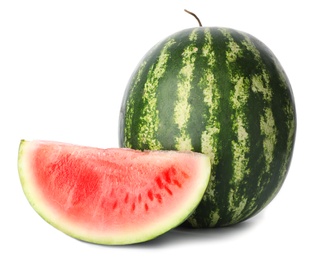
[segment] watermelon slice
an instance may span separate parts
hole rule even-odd
[[[201,200],[207,186],[210,174],[210,162],[208,157],[200,153],[169,151],[140,151],[123,148],[102,149],[49,141],[28,141],[22,140],[19,149],[18,167],[21,184],[25,194],[31,205],[39,215],[54,227],[72,237],[89,242],[100,244],[129,244],[143,242],[154,238],[179,225],[191,214]]]

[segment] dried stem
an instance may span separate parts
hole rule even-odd
[[[185,9],[184,10],[184,11],[193,16],[197,19],[198,22],[200,27],[202,27],[202,25],[200,19],[193,13]]]

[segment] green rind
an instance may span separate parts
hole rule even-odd
[[[273,199],[280,189],[287,175],[293,151],[296,128],[296,117],[294,99],[289,81],[277,58],[263,43],[249,34],[226,28],[204,27],[187,29],[172,35],[158,44],[142,59],[141,66],[134,72],[125,92],[120,114],[120,145],[136,149],[190,150],[207,154],[211,158],[212,166],[211,180],[201,203],[186,224],[196,227],[210,227],[231,225],[246,220],[259,212]],[[148,118],[141,113],[146,108],[141,94],[146,92],[148,78],[166,48],[167,62],[163,64],[163,74],[153,86],[154,92],[154,112],[148,114]],[[151,137],[144,140],[140,138],[142,125],[147,125],[152,121],[157,127],[149,128]]]

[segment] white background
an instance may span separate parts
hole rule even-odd
[[[96,1],[92,0],[20,1],[0,1],[0,185],[0,259],[78,259],[118,259],[125,256],[131,259],[171,258],[202,257],[217,259],[293,259],[321,259],[321,233],[320,186],[321,182],[320,157],[320,103],[321,85],[320,18],[318,1],[285,1],[275,0],[263,1],[237,0],[215,1],[196,0],[192,1],[174,0]],[[106,148],[118,146],[118,114],[123,93],[130,75],[143,55],[156,43],[174,32],[197,25],[196,19],[184,12],[184,8],[191,10],[199,16],[204,26],[219,26],[230,27],[248,32],[266,43],[279,59],[291,82],[296,101],[298,125],[295,150],[290,171],[280,193],[264,211],[247,222],[228,228],[190,231],[174,230],[150,242],[128,246],[101,246],[80,242],[61,233],[42,220],[27,202],[20,185],[17,169],[17,152],[20,139],[45,139]]]

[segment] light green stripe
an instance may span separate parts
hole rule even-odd
[[[280,168],[280,174],[278,177],[278,184],[274,191],[266,201],[261,207],[262,209],[271,202],[276,195],[280,189],[286,176],[289,167],[289,163],[291,158],[294,141],[296,125],[295,118],[295,113],[293,104],[291,103],[290,96],[287,97],[289,98],[284,100],[285,103],[282,109],[283,109],[284,114],[287,119],[286,123],[287,129],[288,134],[287,139],[286,154],[281,167]],[[284,75],[283,69],[281,65],[274,55],[272,55],[274,62],[279,73],[279,78],[281,81],[280,87],[281,87],[287,90],[292,87],[290,87],[285,74]]]
[[[220,131],[220,123],[217,117],[220,101],[221,96],[218,90],[217,83],[213,72],[215,64],[215,56],[211,34],[208,28],[205,31],[205,41],[204,45],[202,49],[202,56],[206,58],[208,66],[203,75],[201,79],[199,85],[203,86],[204,102],[208,108],[209,116],[207,119],[207,124],[205,129],[202,133],[201,139],[202,149],[202,153],[203,153],[209,156],[212,164],[217,165],[218,161],[217,153],[218,145],[218,135]]]
[[[126,110],[125,129],[125,135],[124,133],[125,139],[125,146],[129,148],[131,148],[131,132],[133,120],[134,111],[134,107],[135,99],[132,97],[138,85],[141,80],[141,75],[146,65],[146,61],[142,62],[137,73],[133,86],[126,105]]]
[[[255,93],[259,93],[263,95],[263,99],[267,101],[267,102],[271,102],[272,98],[272,92],[271,88],[267,87],[269,86],[269,78],[268,76],[264,76],[264,71],[262,75],[254,75],[252,78],[252,91]],[[266,74],[266,71],[265,72]]]
[[[157,132],[159,124],[159,113],[157,109],[157,101],[156,90],[158,86],[159,81],[165,73],[167,66],[167,62],[170,55],[167,49],[172,46],[175,42],[175,40],[171,39],[164,46],[162,50],[158,59],[157,63],[152,66],[148,73],[147,80],[144,86],[144,93],[142,98],[145,105],[142,110],[142,115],[140,119],[141,120],[140,129],[138,136],[138,142],[141,144],[147,144],[149,147],[149,149],[158,150],[162,148],[161,144],[155,137],[155,133]]]
[[[244,34],[245,40],[241,42],[247,49],[249,51],[254,55],[255,60],[259,63],[259,67],[261,71],[260,75],[254,75],[252,78],[252,91],[255,93],[260,93],[263,95],[263,99],[267,101],[267,102],[271,102],[272,98],[273,95],[272,90],[269,86],[270,82],[269,74],[266,68],[262,62],[260,53],[258,49],[255,46],[250,39],[248,35]]]
[[[182,68],[178,74],[177,93],[177,102],[175,103],[174,114],[174,120],[178,127],[181,136],[176,137],[176,149],[181,150],[192,150],[192,146],[191,139],[187,131],[187,124],[190,117],[190,112],[191,108],[189,103],[189,99],[191,88],[191,83],[193,79],[193,72],[195,68],[196,53],[198,52],[198,49],[193,42],[185,48],[183,53]],[[194,29],[189,38],[194,41],[197,39],[196,30],[198,29]]]
[[[227,46],[228,48],[226,52],[226,54],[227,62],[231,63],[236,61],[237,57],[238,57],[242,55],[242,50],[238,44],[234,41],[231,35],[226,28],[222,28],[218,30],[222,31],[221,32],[228,40]]]
[[[263,208],[270,203],[279,191],[282,185],[287,173],[292,153],[293,145],[294,145],[295,129],[295,121],[294,108],[290,103],[289,100],[284,108],[284,112],[286,116],[288,119],[286,124],[288,129],[287,146],[286,154],[284,160],[284,161],[280,169],[280,174],[278,178],[278,184],[274,191],[262,206],[261,208]]]
[[[194,29],[189,36],[189,40],[192,41],[196,41],[197,39],[197,31],[199,30],[195,29]]]
[[[279,177],[278,184],[273,193],[263,206],[264,207],[275,197],[277,193],[280,189],[286,176],[291,158],[294,144],[296,126],[295,109],[294,104],[292,104],[290,93],[289,93],[286,99],[285,98],[285,103],[283,107],[283,113],[287,119],[286,124],[288,132],[286,149],[286,153],[284,161],[280,169],[280,173]],[[273,54],[274,61],[277,69],[279,73],[279,77],[282,83],[280,86],[288,91],[290,91],[291,87],[289,83],[281,65]]]
[[[234,91],[231,92],[230,101],[234,112],[232,116],[232,128],[236,135],[236,140],[232,140],[231,144],[231,148],[233,159],[232,165],[233,169],[233,174],[231,180],[230,179],[231,190],[229,194],[229,210],[232,214],[232,218],[231,223],[237,223],[243,215],[242,213],[247,203],[248,198],[244,195],[240,197],[240,194],[244,193],[244,190],[240,191],[240,183],[244,182],[245,177],[250,174],[250,170],[248,166],[249,160],[248,155],[250,151],[249,144],[249,135],[247,131],[248,125],[247,121],[247,117],[244,111],[244,108],[247,104],[249,97],[249,91],[250,87],[249,80],[245,78],[240,77],[237,81],[234,87]]]
[[[265,108],[262,115],[260,117],[260,131],[264,138],[263,141],[263,149],[265,161],[265,167],[264,171],[259,178],[258,186],[261,187],[258,191],[258,197],[262,193],[267,183],[269,183],[270,179],[265,177],[270,175],[271,164],[273,161],[273,155],[277,139],[277,130],[272,110],[272,106],[273,92],[270,86],[270,78],[265,65],[262,61],[259,50],[255,46],[251,41],[248,35],[244,34],[245,40],[241,43],[246,47],[248,51],[252,52],[255,58],[258,63],[258,67],[261,71],[260,75],[254,75],[251,80],[252,82],[251,88],[253,92],[262,95],[262,99],[266,102]],[[264,184],[262,181],[263,176],[265,179]]]
[[[266,165],[266,172],[269,172],[270,168],[270,165],[273,160],[273,157],[275,146],[277,139],[276,140],[277,130],[275,124],[275,122],[271,108],[266,108],[264,112],[264,115],[261,115],[260,122],[260,126],[261,132],[265,137],[263,141],[264,157],[265,157]]]
[[[205,70],[199,84],[203,88],[204,102],[207,106],[207,110],[209,114],[206,120],[207,124],[201,136],[201,149],[202,153],[208,155],[211,161],[212,167],[218,164],[219,160],[218,155],[218,136],[220,132],[220,122],[217,117],[219,108],[221,95],[220,95],[216,80],[213,72],[215,67],[216,60],[215,57],[215,53],[213,47],[213,42],[211,34],[209,29],[205,29],[205,40],[204,44],[202,48],[202,57],[204,57],[208,66]],[[208,201],[212,203],[216,201],[216,198],[214,192],[216,184],[215,179],[215,174],[211,174],[209,183],[206,191],[203,197],[203,201]],[[218,212],[213,211],[209,218],[210,222],[208,225],[211,227],[215,226],[220,217]]]
[[[244,178],[250,174],[249,163],[249,156],[250,149],[248,129],[248,119],[246,113],[244,112],[248,102],[250,90],[250,80],[243,75],[231,68],[232,64],[237,61],[237,58],[241,57],[243,54],[242,48],[234,40],[230,33],[226,29],[220,30],[228,40],[226,55],[226,62],[231,80],[231,83],[234,84],[234,88],[230,93],[230,104],[233,110],[231,117],[233,133],[236,133],[236,139],[231,141],[231,150],[233,159],[232,164],[233,170],[233,174],[230,180],[231,189],[228,195],[228,209],[231,214],[231,223],[238,223],[243,217],[243,212],[248,203],[248,197],[243,195],[245,190],[240,190],[240,184],[244,182]]]

